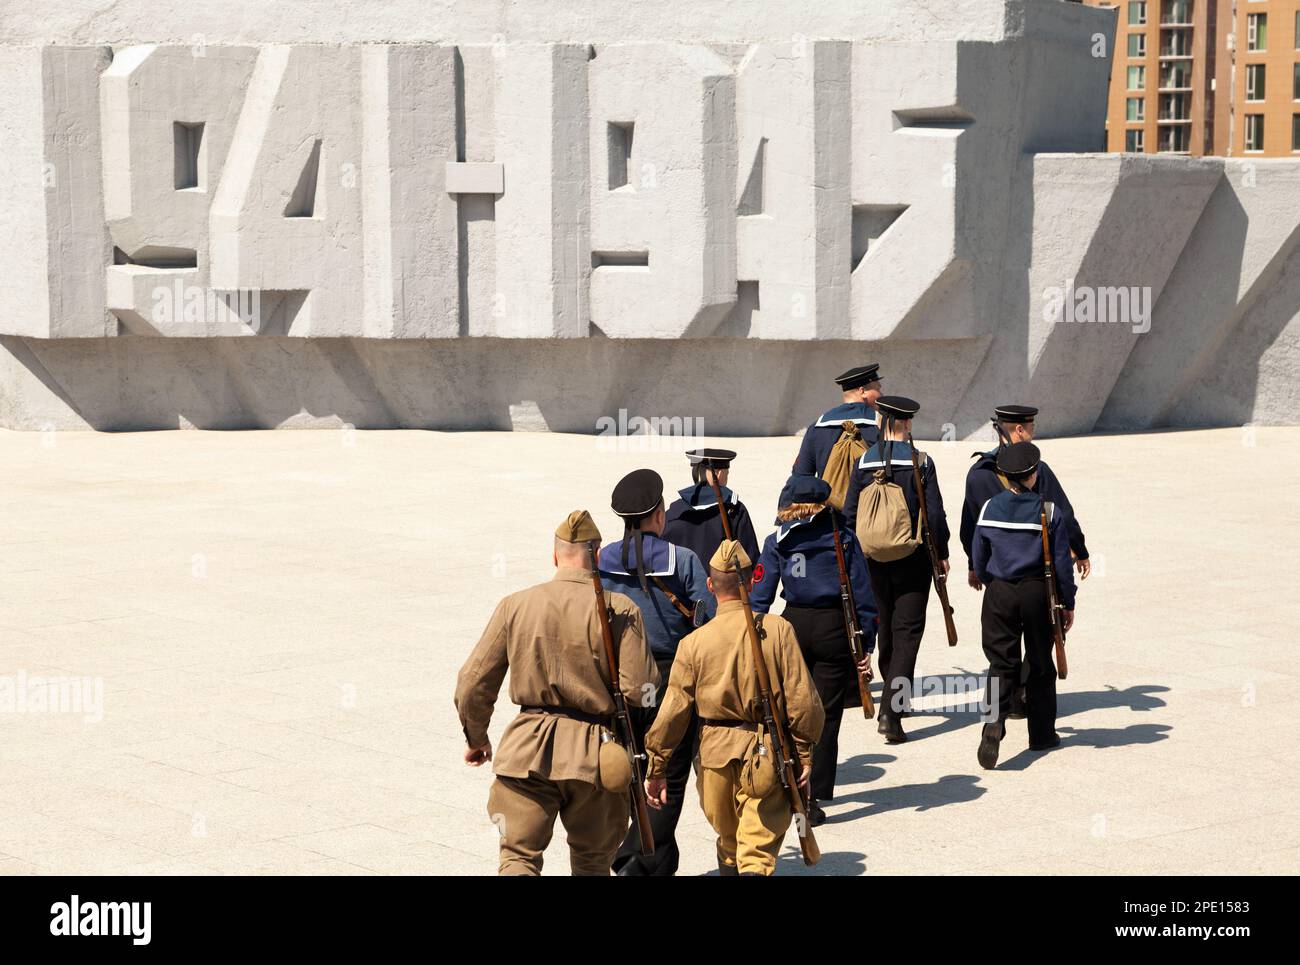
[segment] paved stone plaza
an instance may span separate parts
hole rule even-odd
[[[491,774],[460,763],[463,740],[450,699],[455,674],[500,595],[549,577],[551,530],[571,508],[589,507],[609,539],[622,532],[607,505],[611,484],[638,464],[658,468],[673,489],[688,479],[677,445],[652,453],[602,450],[595,437],[554,434],[345,432],[0,433],[3,472],[0,568],[0,759],[0,871],[7,873],[493,873],[497,835],[484,810]],[[1082,587],[1060,706],[1061,750],[1030,755],[1022,722],[1012,723],[998,771],[983,772],[976,763],[977,723],[970,713],[913,718],[911,744],[890,748],[854,711],[845,716],[839,793],[818,836],[825,856],[815,873],[1296,873],[1300,868],[1296,631],[1300,556],[1300,429],[1252,428],[1047,440],[1042,449],[1074,500],[1094,555],[1095,573]],[[790,437],[707,440],[740,450],[731,479],[764,535],[797,443]],[[917,669],[928,676],[982,671],[977,596],[959,577],[952,588],[961,643],[952,649],[931,629]],[[685,874],[713,870],[713,838],[691,794],[679,829]],[[930,443],[954,527],[971,443]],[[36,685],[53,677],[89,678],[75,713],[42,711]],[[548,853],[548,873],[569,870],[561,832]],[[805,872],[788,841],[780,873]],[[513,711],[503,702],[493,728],[496,737]]]

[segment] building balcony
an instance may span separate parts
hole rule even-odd
[[[1161,86],[1157,89],[1159,93],[1177,93],[1190,92],[1194,89],[1190,86]]]
[[[1161,51],[1158,58],[1162,61],[1183,60],[1192,60],[1194,56],[1190,51],[1186,53],[1167,51]]]
[[[1165,116],[1158,116],[1157,123],[1162,125],[1185,124],[1191,124],[1193,119],[1189,117]]]

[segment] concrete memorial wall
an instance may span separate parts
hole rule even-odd
[[[994,403],[1034,402],[1044,432],[1300,421],[1300,253],[1300,162],[1101,154],[1115,12],[1050,0],[614,3],[517,0],[492,3],[63,3],[52,9],[3,0],[0,40],[0,424],[17,428],[331,426],[596,430],[603,418],[698,419],[706,433],[789,434],[838,398],[830,376],[868,360],[880,361],[887,389],[922,400],[921,434],[983,435]]]

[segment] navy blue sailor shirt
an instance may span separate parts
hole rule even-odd
[[[844,512],[848,527],[855,528],[858,503],[863,489],[870,484],[876,471],[885,467],[886,453],[889,459],[888,480],[900,486],[907,504],[912,525],[916,532],[919,505],[914,482],[911,446],[903,440],[884,443],[878,441],[863,454],[852,474],[846,494]],[[921,454],[921,477],[925,492],[927,513],[936,549],[941,560],[948,559],[950,534],[945,511],[933,463],[926,454]]]
[[[658,577],[686,607],[698,605],[703,616],[710,620],[716,614],[716,600],[708,590],[706,569],[692,551],[648,533],[643,536],[642,548],[647,580],[648,593],[642,589],[636,570],[635,547],[629,542],[626,569],[622,561],[623,540],[601,546],[597,564],[604,589],[608,592],[619,592],[629,597],[641,610],[646,638],[653,655],[659,658],[674,657],[679,641],[695,629],[694,624],[680,612],[651,577]]]
[[[668,507],[662,535],[667,541],[691,550],[705,566],[711,560],[724,538],[722,522],[718,512],[716,495],[712,487],[704,482],[679,490],[679,498]],[[758,558],[759,549],[754,528],[747,510],[734,491],[720,486],[723,501],[733,536],[742,546],[751,560]]]
[[[986,502],[1005,488],[997,476],[996,461],[998,449],[980,454],[968,472],[960,526],[960,535],[963,548],[973,570],[972,541],[979,512]],[[1040,462],[1033,492],[1054,504],[1062,512],[1070,549],[1075,558],[1082,560],[1090,558],[1084,535],[1073,508],[1059,481],[1046,462]]]
[[[800,607],[831,608],[841,606],[839,575],[833,539],[832,508],[827,507],[809,519],[787,522],[766,538],[751,584],[750,599],[755,613],[768,613],[774,602],[779,582],[782,599],[788,604]],[[868,653],[874,651],[878,612],[867,569],[867,561],[852,530],[841,523],[840,536],[859,626],[863,633],[864,648]]]
[[[878,439],[878,412],[865,402],[842,403],[822,414],[806,429],[792,471],[796,474],[821,476],[831,451],[842,432],[842,423],[849,420],[857,424],[864,440],[869,447]]]
[[[977,518],[972,548],[972,567],[986,585],[994,579],[1013,581],[1045,575],[1041,533],[1040,509],[1045,501],[1034,492],[1020,493],[1003,490],[984,503]],[[1053,505],[1049,507],[1048,532],[1060,602],[1066,610],[1074,610],[1076,590],[1071,563],[1065,516],[1059,508]]]

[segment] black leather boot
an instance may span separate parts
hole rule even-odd
[[[981,739],[977,753],[978,762],[985,769],[993,769],[996,765],[998,758],[1001,740],[1005,735],[1005,726],[1002,722],[984,724]]]
[[[886,718],[882,718],[882,726],[881,733],[884,733],[886,744],[900,744],[906,742],[908,738],[902,728],[900,719],[891,715]]]

